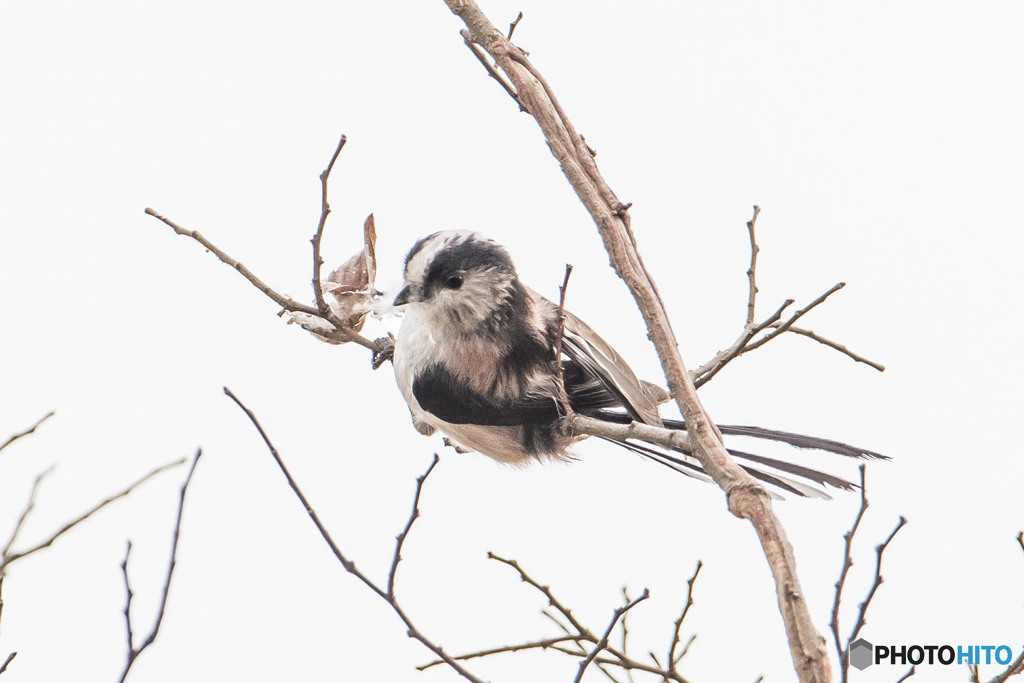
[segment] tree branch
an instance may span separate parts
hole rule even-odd
[[[697,456],[705,470],[725,492],[730,512],[753,523],[776,582],[779,607],[785,624],[795,668],[802,683],[823,682],[832,679],[824,639],[816,630],[800,586],[792,550],[781,523],[773,513],[769,494],[728,456],[720,434],[701,404],[682,359],[665,308],[656,287],[639,254],[629,223],[628,206],[619,200],[601,176],[585,142],[576,131],[542,75],[533,67],[526,55],[495,28],[473,0],[446,0],[446,4],[468,27],[467,39],[486,50],[513,84],[521,104],[536,119],[551,150],[577,194],[594,219],[615,270],[628,286],[643,316],[665,372],[668,385],[688,425]]]
[[[202,453],[201,449],[196,452],[184,482],[181,487],[169,562],[156,618],[150,632],[139,646],[135,648],[131,612],[133,594],[130,584],[128,570],[128,562],[132,544],[128,540],[125,556],[121,566],[126,592],[126,602],[124,610],[127,644],[127,659],[120,680],[123,683],[139,655],[155,642],[166,610],[170,586],[175,566],[186,493]]]
[[[0,445],[0,451],[2,451],[16,441],[35,432],[38,427],[43,424],[46,420],[55,415],[55,411],[51,410],[30,427],[23,431],[12,435],[1,444]]]
[[[323,265],[323,260],[321,256],[321,242],[327,218],[331,211],[328,201],[328,180],[335,163],[348,139],[343,134],[325,170],[320,174],[321,190],[321,211],[317,229],[311,241],[313,248],[313,274],[312,283],[318,316],[328,320],[337,327],[341,327],[340,322],[336,318],[324,298],[320,273]]]
[[[253,285],[287,312],[308,316],[323,323],[324,327],[313,332],[326,340],[338,343],[354,342],[374,352],[375,370],[380,364],[375,361],[384,349],[383,340],[371,341],[345,325],[325,301],[320,274],[323,263],[320,251],[322,236],[330,209],[328,201],[328,179],[336,161],[347,139],[343,134],[328,165],[320,175],[321,187],[321,211],[317,229],[312,239],[313,251],[313,273],[312,284],[314,293],[315,307],[303,304],[281,294],[265,283],[242,264],[197,232],[184,228],[150,208],[145,208],[145,213],[156,218],[170,227],[176,234],[188,237],[198,242],[225,264],[235,269]]]
[[[714,358],[690,373],[691,378],[697,388],[703,386],[730,362],[740,356],[761,346],[788,331],[805,336],[848,356],[858,362],[864,363],[877,370],[884,371],[884,366],[869,360],[851,351],[843,345],[821,336],[809,330],[793,327],[796,321],[845,285],[839,283],[805,308],[797,312],[785,322],[780,322],[782,311],[795,302],[791,299],[786,300],[774,314],[759,324],[754,324],[757,292],[756,279],[757,258],[760,250],[755,235],[756,222],[761,208],[755,204],[752,217],[746,224],[749,236],[751,257],[747,272],[748,284],[748,295],[746,321],[739,337],[732,345],[716,354]],[[773,330],[754,342],[755,337],[767,329]]]
[[[609,647],[609,638],[615,626],[619,621],[627,612],[641,602],[649,598],[649,592],[646,588],[639,597],[629,602],[622,607],[614,609],[612,618],[606,628],[600,640],[596,643],[594,647],[579,664],[578,672],[573,683],[580,683],[587,667],[592,663],[601,651]]]
[[[78,517],[67,523],[43,541],[26,550],[18,552],[6,552],[0,562],[0,575],[14,562],[50,546],[61,536],[109,504],[129,494],[138,486],[160,473],[171,468],[184,464],[184,458],[156,468],[121,491],[105,499]]]
[[[440,646],[429,639],[418,629],[400,605],[393,593],[394,576],[400,561],[400,554],[405,538],[419,515],[418,505],[419,497],[423,482],[419,480],[413,510],[404,530],[399,536],[389,572],[387,587],[382,588],[358,568],[352,560],[347,557],[336,543],[291,474],[256,417],[226,386],[224,391],[246,415],[257,430],[292,490],[301,503],[323,539],[346,572],[355,577],[388,604],[406,627],[408,636],[420,642],[466,680],[476,683],[484,682],[470,672]],[[433,461],[421,479],[425,480],[436,464],[437,458],[436,453]]]

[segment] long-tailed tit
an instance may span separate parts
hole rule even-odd
[[[403,287],[393,304],[404,307],[404,316],[394,349],[393,364],[398,385],[409,406],[416,429],[425,435],[440,430],[462,447],[479,452],[505,463],[525,464],[537,459],[567,457],[570,445],[584,437],[568,435],[559,425],[563,414],[555,355],[559,336],[559,307],[521,284],[509,253],[494,241],[469,231],[444,231],[417,241],[406,257]],[[662,389],[639,380],[627,363],[583,321],[566,311],[562,339],[564,388],[573,412],[617,423],[635,420],[651,425],[685,430],[683,422],[661,419],[657,405],[668,397]],[[853,486],[843,478],[776,459],[730,450],[750,474],[787,492],[802,495],[825,495],[804,481],[847,489]],[[722,434],[755,437],[862,458],[885,456],[830,440],[758,428],[719,425]],[[685,473],[704,476],[697,460],[684,450],[669,452],[632,439],[613,443]]]

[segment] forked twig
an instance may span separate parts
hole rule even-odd
[[[440,646],[425,636],[415,625],[400,605],[392,590],[403,544],[414,522],[419,516],[418,503],[423,481],[418,481],[415,502],[411,516],[398,540],[390,568],[387,585],[383,588],[357,567],[355,563],[345,555],[317,514],[286,466],[280,454],[270,440],[256,416],[225,386],[224,391],[246,415],[256,429],[288,483],[323,539],[343,568],[388,604],[406,627],[407,636],[421,643],[466,680],[476,683],[484,682],[467,670],[457,659],[451,656]],[[421,479],[425,480],[436,464],[437,455]]]
[[[378,354],[382,349],[379,343],[366,338],[344,324],[325,301],[320,275],[323,262],[320,251],[320,246],[327,218],[330,212],[327,194],[329,176],[347,139],[343,134],[326,169],[320,174],[321,188],[321,211],[317,229],[312,239],[313,251],[313,274],[312,283],[314,294],[315,306],[306,305],[279,293],[264,282],[239,261],[230,256],[197,231],[186,229],[150,208],[145,208],[145,213],[156,218],[170,227],[176,234],[188,237],[202,245],[222,262],[233,268],[285,311],[296,314],[303,314],[324,322],[326,327],[315,332],[318,336],[340,343],[353,342]]]
[[[609,648],[609,638],[615,626],[622,617],[631,609],[641,602],[649,598],[649,591],[645,588],[643,593],[637,598],[629,602],[625,605],[614,610],[613,616],[600,639],[594,647],[580,663],[577,675],[574,680],[574,683],[580,683],[587,667],[592,663],[601,651]]]
[[[166,577],[162,589],[161,597],[156,617],[150,632],[137,647],[135,644],[131,613],[133,594],[130,584],[128,570],[128,563],[132,545],[129,539],[125,555],[121,566],[126,592],[126,602],[124,611],[127,645],[127,659],[120,680],[123,683],[126,679],[134,663],[142,652],[155,642],[165,614],[171,581],[176,564],[176,556],[178,547],[186,493],[202,453],[200,448],[193,457],[189,471],[181,487],[175,524],[173,533],[172,546]]]
[[[840,636],[839,611],[846,580],[853,563],[852,554],[852,542],[869,505],[866,493],[866,466],[860,465],[860,477],[861,501],[858,513],[851,528],[844,536],[844,559],[839,578],[835,585],[835,594],[831,616],[830,627],[839,662],[841,683],[848,681],[849,673],[849,664],[848,655],[851,644],[855,641],[866,622],[866,615],[872,600],[884,579],[881,572],[883,553],[906,522],[905,518],[901,516],[896,526],[884,542],[876,546],[876,562],[873,583],[864,601],[860,603],[856,621],[844,644]],[[901,681],[914,674],[913,668]]]
[[[181,459],[156,468],[121,491],[107,498],[72,520],[66,523],[44,540],[23,551],[15,552],[8,552],[0,565],[0,573],[14,562],[46,548],[53,544],[56,540],[76,526],[84,521],[103,508],[115,501],[130,494],[136,487],[164,471],[184,463],[186,459]]]
[[[694,635],[678,655],[675,654],[680,642],[680,633],[681,627],[690,609],[694,602],[693,597],[693,588],[699,574],[704,564],[699,559],[693,574],[687,581],[687,586],[686,601],[679,617],[674,624],[673,637],[669,649],[667,659],[668,665],[673,671],[685,655],[696,636]]]
[[[855,353],[843,345],[807,329],[795,327],[795,322],[826,300],[832,294],[844,287],[846,283],[838,283],[805,307],[797,311],[785,321],[781,320],[782,312],[795,302],[791,299],[786,300],[774,314],[759,324],[755,324],[757,287],[756,282],[757,259],[760,250],[755,233],[756,222],[761,210],[759,206],[754,205],[752,218],[746,223],[750,244],[750,263],[746,272],[748,281],[748,293],[745,322],[742,333],[733,344],[719,352],[709,361],[690,373],[695,386],[699,388],[708,382],[731,361],[760,347],[787,332],[792,332],[809,338],[842,353],[857,362],[863,363],[879,371],[884,371],[884,366]],[[767,330],[771,330],[759,338],[754,337]]]

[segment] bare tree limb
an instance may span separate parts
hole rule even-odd
[[[346,572],[355,577],[388,604],[406,627],[408,636],[420,642],[466,680],[476,683],[484,682],[466,669],[456,658],[451,656],[440,646],[428,638],[417,628],[393,594],[394,574],[400,561],[400,554],[405,538],[419,514],[418,507],[419,493],[422,488],[422,482],[418,483],[417,489],[416,504],[403,532],[399,537],[389,573],[388,583],[385,588],[381,587],[358,568],[352,560],[347,557],[336,543],[289,471],[279,453],[272,443],[253,412],[248,409],[226,386],[224,391],[246,415],[257,430],[292,490],[301,503],[323,539]],[[423,480],[431,472],[437,461],[437,455],[424,475]]]
[[[625,636],[622,649],[610,645],[610,638],[615,626],[635,605],[648,597],[648,590],[635,600],[630,600],[624,590],[625,604],[617,609],[601,637],[582,624],[562,602],[555,596],[550,587],[542,584],[525,571],[516,560],[506,559],[489,551],[489,558],[511,567],[516,571],[522,581],[541,593],[552,608],[567,622],[568,626],[545,609],[540,613],[557,625],[564,635],[512,645],[498,647],[455,656],[460,660],[472,659],[493,655],[531,649],[549,649],[582,659],[577,676],[577,681],[590,664],[600,667],[615,667],[621,669],[631,676],[631,671],[641,671],[659,676],[663,681],[687,682],[674,667],[664,667],[654,658],[656,666],[646,664],[630,656],[627,651]],[[418,667],[421,671],[441,664],[440,659]],[[600,668],[607,678],[617,680],[610,672]],[[575,645],[574,649],[567,649],[568,644]],[[601,656],[601,652],[606,652],[608,656]]]
[[[520,11],[517,16],[516,19],[511,22],[506,37],[507,40],[511,41],[514,32],[516,28],[520,22],[523,18],[523,12]]]
[[[848,643],[852,643],[857,637],[861,629],[865,624],[866,613],[874,596],[884,579],[881,573],[882,557],[885,550],[899,531],[906,523],[907,519],[901,516],[896,526],[884,542],[876,546],[876,563],[873,583],[865,600],[859,604],[859,608],[857,620],[851,633],[848,639]]]
[[[783,528],[772,510],[769,494],[733,461],[726,451],[720,434],[701,404],[684,364],[664,305],[654,283],[641,258],[629,223],[628,206],[618,199],[602,177],[587,146],[569,120],[546,81],[520,49],[512,44],[496,29],[473,0],[446,0],[447,7],[467,25],[466,39],[487,51],[515,88],[520,104],[536,119],[554,156],[597,226],[616,273],[625,281],[636,301],[658,353],[671,392],[688,424],[696,455],[705,470],[725,492],[730,512],[753,523],[775,580],[779,607],[783,618],[796,671],[802,683],[823,683],[832,679],[824,638],[818,633],[801,590],[791,546]]]
[[[424,483],[439,461],[439,456],[435,453],[431,463],[425,472],[416,479],[416,486],[411,513],[404,528],[396,538],[396,547],[389,570],[386,594],[392,602],[395,598],[394,587],[398,566],[402,559],[401,553],[404,543],[410,532],[415,521],[420,517],[419,504]]]
[[[11,652],[0,666],[0,674],[4,673],[7,669],[10,664],[15,658],[17,656],[17,652]]]
[[[759,253],[759,247],[756,240],[755,233],[756,222],[761,210],[758,205],[754,205],[752,218],[746,223],[748,231],[750,246],[750,264],[747,271],[748,283],[748,296],[747,311],[745,327],[750,328],[753,324],[755,316],[755,306],[756,296],[759,290],[756,285],[756,273],[757,257]]]
[[[829,347],[847,356],[856,362],[865,364],[880,372],[885,371],[885,366],[860,355],[852,351],[846,346],[818,334],[811,330],[790,325],[789,332],[807,337],[819,343]]]
[[[0,575],[2,575],[11,557],[11,548],[16,541],[26,521],[34,509],[39,489],[43,481],[56,467],[51,466],[36,476],[31,489],[28,501],[23,509],[7,542],[0,552]]]
[[[170,227],[176,234],[188,237],[198,242],[225,264],[235,269],[253,285],[287,312],[304,315],[323,322],[325,327],[316,329],[315,334],[323,339],[336,343],[354,342],[374,352],[374,368],[378,367],[384,361],[377,362],[377,357],[382,355],[387,345],[385,340],[370,341],[343,323],[325,301],[320,273],[323,262],[320,251],[322,237],[330,209],[328,201],[328,179],[347,139],[343,134],[326,168],[320,175],[321,187],[321,211],[317,229],[312,239],[313,251],[313,271],[312,284],[314,293],[315,307],[303,304],[279,293],[261,280],[245,266],[222,250],[198,232],[186,229],[150,208],[145,209],[145,213],[156,218]]]
[[[639,597],[629,602],[623,606],[614,610],[612,618],[599,641],[595,645],[594,647],[580,663],[577,675],[574,680],[574,683],[580,683],[584,675],[586,669],[595,659],[601,651],[609,647],[609,639],[611,634],[619,620],[631,609],[641,602],[649,598],[649,592],[646,588]]]
[[[911,666],[911,668],[900,678],[895,683],[902,683],[912,677],[916,674],[916,666]]]
[[[183,464],[185,460],[181,459],[156,468],[121,491],[105,499],[87,511],[71,521],[65,524],[46,539],[31,548],[18,552],[8,552],[0,561],[0,574],[14,562],[50,546],[61,536],[111,503],[129,494],[137,487],[148,480],[166,470]]]
[[[853,352],[843,345],[808,330],[793,326],[797,320],[845,285],[839,283],[805,308],[797,312],[785,322],[780,322],[782,312],[795,302],[791,299],[786,300],[775,314],[759,324],[755,324],[757,287],[756,282],[757,258],[760,250],[755,233],[756,222],[761,210],[759,206],[754,205],[752,218],[746,223],[750,244],[750,263],[747,271],[748,293],[745,322],[742,333],[733,344],[719,352],[709,361],[689,374],[697,388],[703,386],[730,362],[740,356],[761,346],[788,331],[803,335],[844,354],[856,361],[866,364],[879,371],[883,371],[885,367]],[[769,329],[773,331],[754,341],[757,335]]]
[[[852,541],[869,505],[866,495],[866,466],[862,464],[859,468],[860,478],[861,502],[858,513],[850,530],[844,534],[844,560],[840,575],[835,585],[835,594],[831,617],[830,627],[840,666],[841,683],[845,683],[848,679],[849,662],[847,658],[850,642],[843,644],[840,637],[839,612],[842,595],[848,573],[853,564],[852,553]]]
[[[177,512],[173,534],[172,547],[166,576],[163,586],[157,614],[151,630],[139,646],[135,647],[131,613],[133,593],[130,584],[128,570],[128,562],[132,544],[128,540],[125,556],[121,566],[126,592],[126,602],[124,610],[127,644],[127,659],[120,680],[123,683],[139,655],[155,642],[165,614],[171,581],[175,567],[186,493],[202,453],[200,448],[193,458],[187,475],[181,487]]]
[[[1024,650],[1023,648],[1021,654],[1002,672],[992,678],[988,683],[1003,683],[1013,677],[1024,673]],[[1016,540],[1024,552],[1024,531],[1020,531]],[[975,675],[977,678],[977,670],[975,670]]]
[[[12,435],[1,444],[0,445],[0,451],[2,451],[16,441],[22,438],[34,433],[39,426],[43,424],[46,420],[55,415],[55,411],[51,410],[30,427],[23,431]]]
[[[323,265],[323,260],[321,256],[321,242],[327,218],[331,211],[328,201],[328,180],[335,163],[348,138],[343,134],[325,170],[320,174],[321,190],[321,213],[316,231],[311,241],[313,248],[313,274],[312,283],[316,305],[319,317],[327,319],[337,327],[341,327],[340,321],[337,320],[324,298],[320,273]]]
[[[690,640],[677,657],[676,652],[680,642],[680,629],[690,609],[694,602],[693,597],[693,588],[696,580],[703,566],[702,562],[699,559],[693,574],[687,581],[687,586],[686,601],[679,618],[675,621],[672,641],[670,645],[667,658],[668,665],[673,671],[688,650],[689,646],[693,641],[694,636]]]
[[[1024,649],[1021,653],[1008,667],[1008,668],[991,679],[988,683],[1004,683],[1012,677],[1022,674],[1024,674]]]

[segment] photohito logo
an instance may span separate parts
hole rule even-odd
[[[989,664],[1008,665],[1013,657],[1012,648],[1006,645],[885,645],[875,646],[863,637],[851,644],[848,655],[850,665],[859,670],[863,670],[874,664],[905,665],[939,664],[944,665],[975,665]]]

